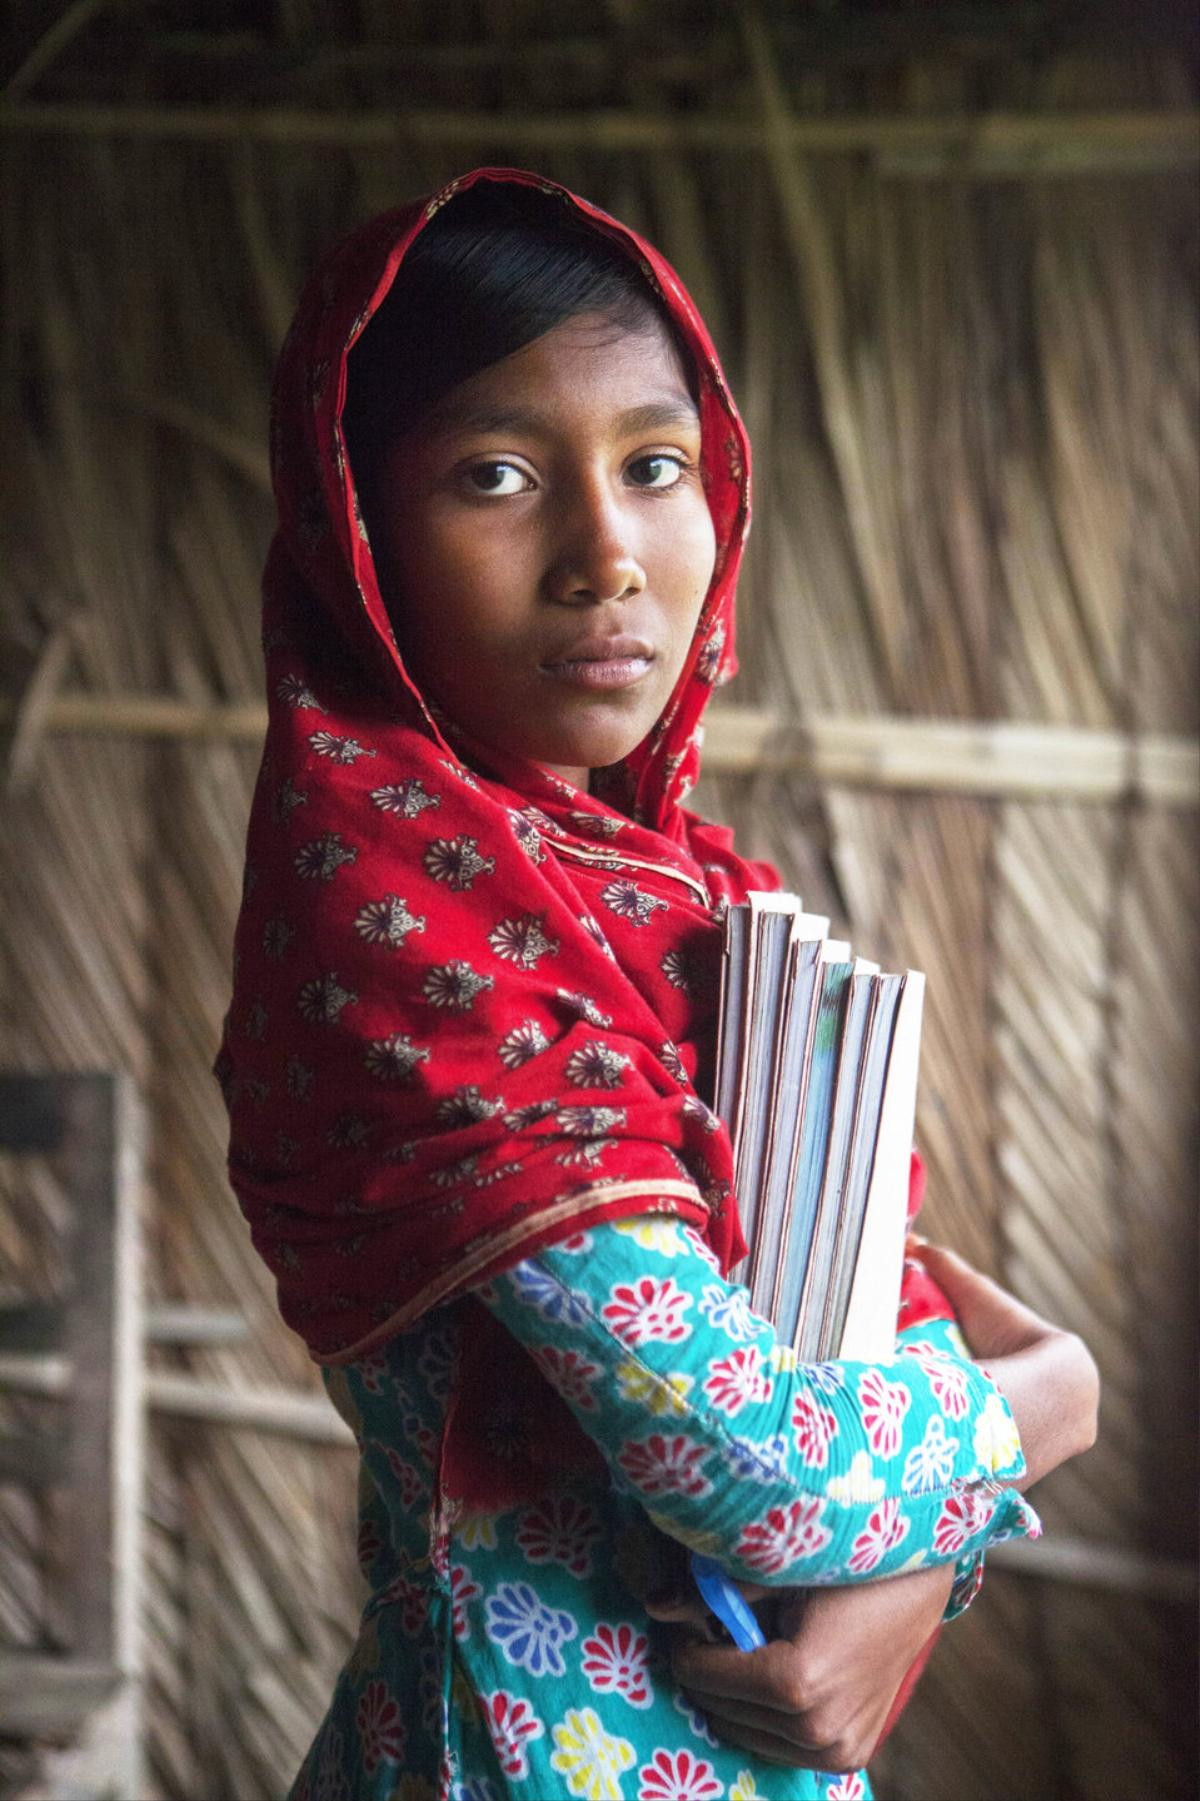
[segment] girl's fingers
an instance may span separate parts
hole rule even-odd
[[[688,1624],[703,1630],[711,1623],[711,1614],[699,1595],[667,1594],[644,1598],[643,1605],[645,1611],[654,1619],[664,1623]]]
[[[917,1248],[916,1256],[949,1300],[975,1357],[997,1357],[1025,1348],[1054,1330],[1049,1324],[1001,1286],[947,1247],[929,1243]]]
[[[777,1639],[756,1650],[744,1652],[725,1644],[706,1644],[696,1639],[676,1645],[672,1652],[672,1671],[681,1684],[699,1690],[707,1697],[706,1706],[718,1699],[759,1704],[781,1711],[794,1704],[797,1657],[791,1644]]]

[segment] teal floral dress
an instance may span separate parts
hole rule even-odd
[[[372,1592],[330,1708],[291,1791],[291,1801],[623,1801],[862,1801],[871,1794],[864,1772],[823,1775],[769,1765],[717,1739],[672,1683],[664,1634],[634,1599],[621,1574],[647,1521],[686,1545],[714,1554],[736,1578],[789,1586],[864,1582],[951,1560],[959,1570],[947,1618],[971,1598],[986,1543],[1038,1529],[1036,1517],[1010,1483],[1025,1472],[1018,1434],[1003,1396],[970,1359],[952,1322],[931,1320],[900,1334],[894,1363],[803,1366],[749,1305],[745,1289],[723,1280],[698,1234],[664,1215],[593,1227],[537,1253],[468,1298],[439,1309],[375,1354],[326,1375],[331,1398],[354,1430],[362,1452],[360,1560]],[[439,1505],[443,1452],[464,1344],[480,1301],[530,1355],[532,1383],[549,1382],[604,1458],[571,1479],[547,1477],[544,1494],[514,1509],[465,1513]],[[504,1456],[503,1421],[495,1421],[497,1456]]]

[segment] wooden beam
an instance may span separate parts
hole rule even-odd
[[[722,114],[651,114],[619,109],[538,114],[434,109],[363,109],[357,112],[289,107],[146,106],[129,104],[11,103],[0,106],[0,134],[325,146],[343,149],[392,151],[413,146],[504,152],[714,150],[743,154],[763,151],[769,137],[758,119]],[[946,175],[976,179],[1109,173],[1162,173],[1200,166],[1200,125],[1194,108],[1166,108],[1092,113],[789,116],[782,134],[791,149],[809,155],[873,154],[890,174],[923,178]]]
[[[829,785],[893,791],[949,792],[986,798],[1059,798],[1106,803],[1133,799],[1175,806],[1200,805],[1200,740],[1154,734],[1133,734],[1019,721],[974,721],[882,716],[859,718],[816,715],[802,725],[788,724],[765,712],[724,708],[710,714],[704,745],[704,767],[716,771],[796,770]]]
[[[234,1311],[171,1303],[148,1306],[142,1312],[141,1328],[144,1344],[179,1346],[226,1344],[245,1341],[250,1328],[242,1315]],[[62,1350],[69,1302],[60,1300],[50,1301],[22,1301],[0,1305],[0,1353],[35,1354]]]
[[[1055,1535],[1037,1541],[1011,1540],[988,1548],[987,1565],[1031,1576],[1195,1606],[1200,1582],[1200,1571],[1195,1564],[1153,1556],[1122,1546],[1097,1544]]]
[[[183,1419],[235,1429],[244,1429],[336,1447],[353,1447],[353,1435],[329,1402],[319,1395],[281,1388],[258,1387],[241,1389],[198,1377],[148,1370],[141,1385],[145,1404],[154,1412],[173,1419]],[[69,1397],[72,1385],[70,1360],[57,1356],[21,1357],[2,1355],[0,1359],[0,1390],[60,1400]]]
[[[825,784],[891,792],[955,793],[980,798],[1057,798],[1105,804],[1132,800],[1177,807],[1200,805],[1200,741],[1183,735],[1133,734],[1035,722],[815,715],[800,724],[765,710],[721,705],[709,712],[702,765],[708,774],[795,772]],[[266,730],[267,710],[260,702],[208,705],[157,695],[65,693],[52,700],[42,723],[42,732],[218,741],[258,747]],[[0,726],[12,704],[0,699]]]
[[[243,1342],[249,1335],[249,1325],[239,1312],[180,1303],[148,1304],[143,1310],[142,1328],[144,1343],[177,1347],[222,1345]]]
[[[0,1651],[0,1734],[62,1743],[74,1736],[88,1715],[114,1694],[124,1680],[120,1671],[111,1665],[9,1650]]]

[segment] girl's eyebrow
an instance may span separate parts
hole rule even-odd
[[[488,433],[509,431],[535,433],[546,430],[550,423],[546,416],[535,409],[519,406],[473,407],[469,404],[458,408],[452,403],[436,412],[435,429],[442,433],[473,431]],[[667,396],[618,413],[613,422],[616,433],[626,435],[674,427],[695,428],[699,422],[698,410],[688,397]]]

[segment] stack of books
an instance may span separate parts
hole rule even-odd
[[[750,1288],[751,1301],[806,1363],[836,1357],[881,1361],[892,1357],[902,1271],[924,982],[917,971],[889,975],[828,936],[829,920],[805,913],[797,895],[753,892],[727,913],[714,1108],[730,1131],[735,1157],[735,1190],[750,1255],[737,1274]]]

